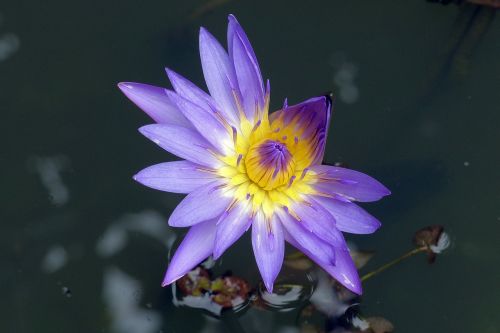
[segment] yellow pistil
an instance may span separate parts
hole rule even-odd
[[[251,200],[253,214],[261,210],[268,219],[273,215],[276,209],[289,206],[294,201],[300,201],[303,194],[313,193],[313,189],[308,184],[313,175],[306,168],[311,164],[316,142],[301,139],[301,134],[306,130],[297,126],[299,120],[293,120],[285,126],[282,117],[271,117],[271,122],[267,116],[267,106],[257,113],[258,117],[253,121],[246,118],[244,114],[240,113],[240,124],[239,129],[231,128],[235,155],[220,157],[226,165],[218,170],[218,175],[229,180],[229,184],[234,190],[235,201]]]
[[[269,191],[283,185],[287,184],[294,173],[295,169],[295,163],[293,157],[288,150],[285,144],[279,141],[266,139],[251,146],[250,147],[246,156],[245,162],[248,178],[265,190]]]

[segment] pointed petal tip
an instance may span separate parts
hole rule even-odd
[[[207,43],[211,36],[207,29],[201,26],[199,30],[199,37],[200,53],[201,51],[201,47]]]
[[[128,95],[126,96],[133,95],[144,94],[145,91],[149,88],[156,88],[156,87],[148,85],[148,84],[132,82],[119,82],[118,84],[117,82],[117,86],[124,94]]]
[[[236,30],[242,29],[242,28],[235,15],[231,14],[229,14],[228,17],[228,25],[236,28]]]
[[[135,83],[131,82],[119,82],[118,84],[117,82],[117,87],[125,94],[127,95],[129,93],[134,93],[132,92],[136,85]]]
[[[178,227],[178,224],[177,226],[175,222],[176,220],[177,219],[172,219],[172,216],[170,216],[168,220],[167,224],[172,227]]]
[[[381,197],[381,198],[392,194],[391,190],[389,190],[383,183],[378,180],[374,178],[373,179],[374,182],[373,187],[377,189]],[[370,175],[369,177],[371,177]]]
[[[174,71],[171,69],[167,67],[165,67],[165,71],[170,81],[172,81],[172,78],[174,78],[174,80],[177,76],[178,78],[178,74]]]
[[[342,284],[343,286],[344,287],[353,293],[359,296],[360,296],[364,293],[363,292],[361,284],[354,286],[353,286]]]
[[[271,294],[273,293],[274,281],[264,281],[265,286],[267,291],[269,291],[267,292]]]
[[[152,124],[148,124],[150,125],[146,125],[142,126],[139,128],[138,129],[139,132],[146,137],[148,137],[149,138],[151,126],[155,126]]]
[[[168,269],[163,281],[162,281],[161,285],[162,287],[166,287],[171,284],[175,282],[179,279],[183,277],[183,275],[175,277],[172,277],[170,273],[170,270]]]
[[[356,294],[360,296],[363,294],[363,291],[361,283],[358,284],[353,287],[349,288],[347,288],[351,291]]]
[[[199,31],[199,35],[200,41],[203,37],[204,38],[210,35],[210,34],[206,28],[202,26],[201,25]]]
[[[139,172],[138,172],[134,175],[132,177],[133,180],[143,185],[146,185],[147,186],[144,181],[144,177],[142,173],[141,172],[140,170]]]

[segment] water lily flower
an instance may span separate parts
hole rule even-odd
[[[119,83],[120,90],[157,123],[139,128],[142,134],[165,150],[183,160],[157,164],[144,169],[134,176],[134,180],[157,190],[188,194],[171,214],[168,222],[171,227],[191,227],[171,260],[163,282],[164,286],[173,283],[210,255],[217,259],[251,227],[253,252],[265,286],[271,292],[284,258],[285,240],[304,253],[350,290],[361,294],[361,283],[345,242],[342,232],[365,234],[374,232],[381,224],[352,201],[375,201],[391,193],[375,179],[356,171],[322,164],[329,124],[332,104],[328,96],[315,97],[293,106],[284,105],[281,109],[269,115],[270,88],[269,81],[264,85],[256,56],[245,33],[234,16],[230,15],[227,35],[228,51],[204,28],[200,29],[199,44],[202,67],[209,94],[170,69],[166,71],[174,90],[137,83]]]

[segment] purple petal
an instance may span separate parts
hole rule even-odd
[[[215,236],[215,220],[200,223],[190,228],[174,255],[170,263],[161,286],[165,286],[172,283],[183,276],[205,259],[212,253]]]
[[[334,217],[324,208],[310,197],[308,197],[305,202],[295,202],[290,208],[300,219],[299,223],[304,226],[304,228],[313,233],[326,242],[335,247],[342,238],[336,226]]]
[[[177,73],[167,68],[166,67],[166,72],[172,85],[177,93],[182,97],[194,103],[208,111],[212,111],[216,110],[215,102],[212,97],[199,88],[194,84],[188,80]]]
[[[313,184],[314,188],[318,191],[333,195],[340,195],[352,201],[368,202],[372,201],[376,201],[391,193],[385,186],[373,178],[360,172],[344,168],[325,165],[318,165],[311,168],[311,170],[315,172],[320,179],[318,183]]]
[[[362,288],[361,281],[354,263],[347,247],[346,246],[345,250],[336,250],[336,261],[335,266],[330,265],[321,267],[324,269],[340,283],[348,289],[357,294],[360,295],[362,294]]]
[[[230,58],[234,65],[236,75],[243,102],[245,113],[248,119],[253,120],[255,111],[257,107],[262,108],[264,105],[264,89],[263,82],[258,62],[252,47],[244,31],[236,19],[233,15],[229,15],[228,36],[228,48]]]
[[[310,166],[322,163],[326,143],[326,139],[329,125],[330,114],[332,105],[331,99],[327,96],[322,96],[309,99],[299,104],[287,107],[271,114],[270,118],[272,122],[273,128],[278,127],[284,128],[289,126],[293,126],[298,134],[296,138],[300,141],[307,140],[311,147],[308,158],[311,161]]]
[[[176,106],[175,104],[170,101],[165,93],[165,89],[163,88],[153,86],[144,84],[127,82],[118,83],[118,86],[125,95],[140,108],[145,112],[156,122],[162,124],[168,124],[191,128],[193,128],[191,124],[184,116]]]
[[[213,36],[205,29],[201,27],[199,40],[201,61],[204,75],[209,91],[211,95],[217,103],[218,109],[221,113],[231,125],[235,126],[239,125],[239,112],[235,98],[235,93],[239,98],[239,92],[237,88],[237,81],[233,66],[229,60],[228,54]]]
[[[225,212],[219,220],[217,224],[217,228],[213,255],[214,259],[218,259],[225,251],[247,231],[250,226],[252,221],[249,215],[250,214],[248,202],[238,202],[229,212]]]
[[[321,252],[317,252],[317,247],[328,247],[328,244],[323,243],[321,240],[317,239],[318,245],[317,243],[316,248],[310,247],[298,241],[295,234],[293,234],[287,229],[285,236],[288,242],[306,255],[320,266],[340,283],[353,292],[357,294],[362,294],[362,288],[358,273],[353,261],[349,253],[345,240],[341,248],[335,248],[335,264],[325,263],[324,257]]]
[[[134,181],[135,180],[144,185],[159,190],[177,193],[189,193],[198,188],[214,181],[216,177],[214,173],[206,171],[206,168],[188,161],[174,161],[154,165],[142,170],[134,176]]]
[[[269,293],[272,293],[274,282],[281,268],[284,257],[284,235],[282,226],[279,220],[275,216],[270,220],[266,220],[263,213],[260,210],[255,216],[252,225],[252,241],[253,249],[257,264],[265,285]]]
[[[335,253],[332,247],[311,232],[305,229],[300,223],[283,210],[278,211],[278,215],[287,233],[293,237],[293,240],[289,242],[296,247],[301,249],[305,249],[304,253],[312,258],[308,253],[314,253],[319,262],[326,265],[331,265],[335,263]]]
[[[217,148],[220,153],[226,155],[234,152],[234,145],[232,137],[232,132],[230,136],[228,129],[217,118],[215,112],[207,110],[193,103],[171,91],[167,91],[167,95],[173,103],[174,102],[182,112],[191,122],[201,135],[207,139],[213,146]]]
[[[363,209],[355,204],[350,202],[339,201],[334,199],[316,196],[315,200],[331,214],[335,218],[336,226],[340,231],[358,234],[369,234],[374,232],[382,225],[379,221],[368,213]]]
[[[187,227],[214,218],[219,217],[228,206],[233,198],[227,191],[224,181],[218,180],[206,185],[187,195],[174,210],[170,217],[168,222],[170,226],[177,227]]]
[[[201,165],[217,168],[221,163],[214,154],[215,149],[194,129],[190,129],[183,127],[173,125],[157,124],[143,126],[138,130],[149,139],[167,151],[182,158]]]

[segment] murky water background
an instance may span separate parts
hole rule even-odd
[[[411,248],[413,231],[430,224],[443,224],[452,238],[452,246],[431,266],[420,255],[366,282],[361,305],[362,313],[387,317],[399,332],[500,332],[500,267],[498,258],[500,226],[500,114],[498,95],[500,88],[500,22],[493,10],[468,6],[443,6],[422,1],[246,1],[154,1],[143,3],[135,1],[48,1],[6,0],[0,3],[0,79],[2,203],[0,242],[0,332],[113,332],[117,333],[192,332],[265,332],[296,333],[297,310],[282,312],[251,309],[221,323],[198,310],[174,305],[170,288],[160,288],[169,249],[183,230],[168,229],[166,219],[182,196],[150,190],[133,182],[131,176],[146,165],[174,159],[143,138],[136,129],[151,121],[116,89],[117,81],[136,81],[168,86],[162,67],[167,65],[203,86],[197,47],[198,26],[202,25],[224,40],[227,13],[235,13],[251,38],[265,77],[271,78],[272,104],[276,109],[287,95],[291,104],[332,89],[338,97],[325,159],[329,162],[340,162],[379,178],[394,194],[380,202],[364,206],[384,223],[374,236],[348,237],[357,247],[378,252],[361,273],[371,270]],[[257,283],[257,271],[247,236],[224,256],[220,266]]]

